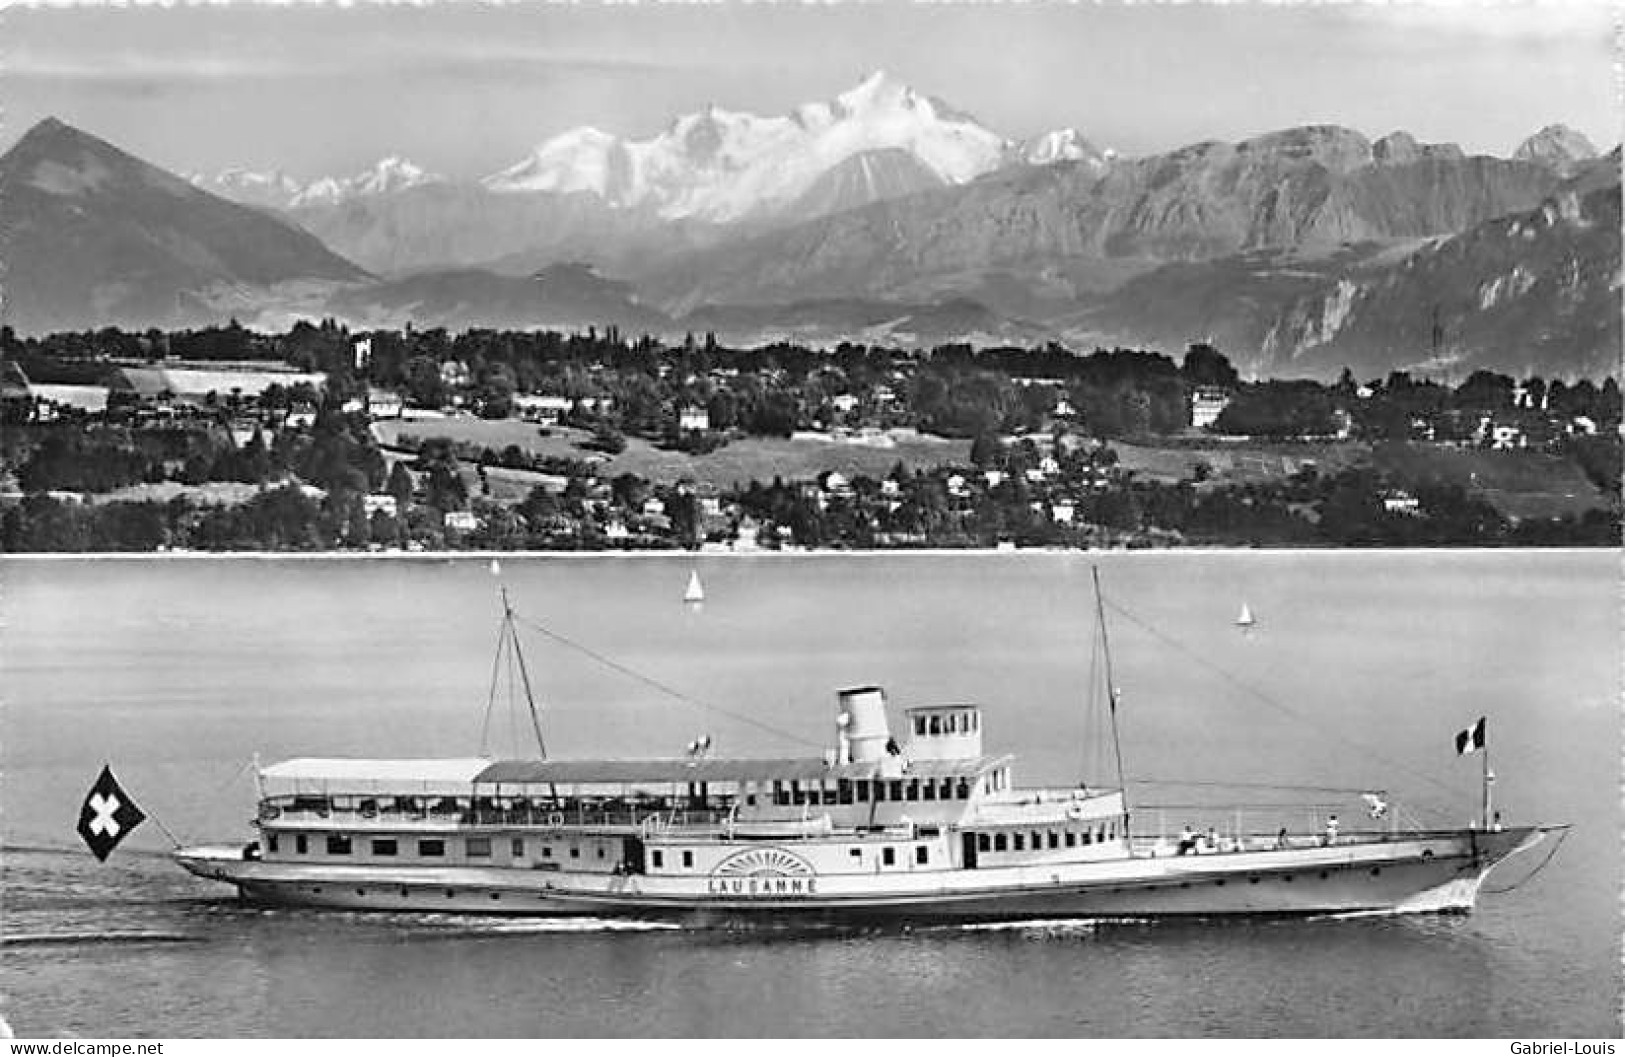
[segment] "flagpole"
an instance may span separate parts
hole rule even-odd
[[[1481,827],[1486,831],[1490,830],[1491,784],[1487,735],[1482,750],[1482,816]]]

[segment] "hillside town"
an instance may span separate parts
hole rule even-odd
[[[1453,383],[1396,372],[1379,379],[1244,381],[1220,349],[1192,344],[1178,358],[1151,351],[941,347],[921,353],[846,343],[826,352],[785,344],[734,350],[703,334],[674,345],[605,331],[351,331],[330,320],[268,335],[235,325],[183,332],[71,332],[26,339],[0,330],[5,430],[3,544],[7,551],[194,550],[502,550],[1127,547],[1210,545],[1613,545],[1619,540],[1621,405],[1618,382],[1474,372]]]

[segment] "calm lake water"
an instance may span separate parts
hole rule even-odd
[[[754,723],[680,702],[533,631],[522,635],[554,756],[675,755],[700,732],[730,755],[798,755],[832,739],[835,689],[873,681],[898,705],[981,701],[989,750],[1019,753],[1018,777],[1034,784],[1111,778],[1109,747],[1089,701],[1094,563],[1107,591],[1126,768],[1132,779],[1381,788],[1421,823],[1463,824],[1477,812],[1479,761],[1455,757],[1454,732],[1487,714],[1497,802],[1509,820],[1575,823],[1556,857],[1520,886],[1539,858],[1515,860],[1496,872],[1473,915],[1245,922],[1083,923],[838,933],[689,932],[601,920],[544,921],[253,909],[167,863],[165,834],[151,821],[103,866],[72,835],[80,800],[105,760],[145,809],[183,840],[247,839],[254,795],[249,761],[299,755],[467,755],[479,751],[500,610],[487,560],[193,559],[3,561],[3,665],[4,1015],[19,1035],[154,1036],[893,1036],[1592,1036],[1620,1034],[1620,557],[1614,553],[1186,553],[502,559],[503,576],[522,616],[668,686]],[[1202,807],[1242,797],[1279,804],[1282,792],[1159,784],[1134,787],[1136,827],[1176,831]],[[502,693],[489,723],[493,753],[531,752]],[[1317,792],[1308,801],[1360,818],[1356,794]],[[701,572],[708,600],[698,612],[680,603],[691,566]],[[1246,634],[1233,623],[1244,601],[1260,622]]]

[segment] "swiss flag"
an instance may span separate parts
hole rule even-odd
[[[82,807],[76,830],[99,861],[105,861],[118,844],[146,818],[130,796],[120,787],[109,767],[105,765],[102,772],[90,790]]]

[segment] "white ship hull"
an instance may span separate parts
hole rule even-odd
[[[970,922],[1049,918],[1074,919],[1470,910],[1484,875],[1500,860],[1545,838],[1550,829],[1522,828],[1490,833],[1472,831],[1314,848],[1155,858],[1141,857],[1052,866],[928,871],[878,878],[867,875],[662,877],[561,872],[499,867],[395,867],[292,864],[243,859],[239,848],[193,848],[176,853],[181,864],[195,874],[235,885],[243,898],[252,902],[355,910],[655,918],[692,924],[827,924]]]

